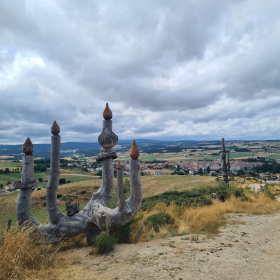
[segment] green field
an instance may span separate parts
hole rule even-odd
[[[21,162],[17,162],[9,161],[0,160],[0,169],[5,170],[5,168],[9,168],[12,172],[12,170],[17,168],[21,168],[22,164]]]

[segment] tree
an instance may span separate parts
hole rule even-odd
[[[60,178],[59,181],[60,186],[62,184],[66,184],[66,179],[64,178]]]
[[[43,179],[41,177],[38,179],[40,183],[41,181],[42,183]]]
[[[5,168],[5,172],[4,170],[5,173],[10,173],[10,172],[9,168]]]
[[[240,176],[245,175],[245,173],[242,169],[237,171],[237,175]]]
[[[211,167],[207,166],[207,170],[206,168],[208,175],[210,172],[210,168]]]

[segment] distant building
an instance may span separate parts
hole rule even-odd
[[[6,191],[8,191],[15,190],[14,186],[12,185],[14,184],[9,184],[4,187]]]

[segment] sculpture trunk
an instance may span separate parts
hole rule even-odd
[[[18,198],[16,204],[16,208],[17,218],[19,226],[23,225],[24,223],[28,222],[31,224],[37,224],[32,212],[31,207],[31,199],[32,187],[30,186],[34,181],[33,155],[25,155],[24,154],[22,163],[21,182],[27,187],[25,188],[20,189]],[[28,186],[29,183],[29,188]]]
[[[48,217],[51,224],[58,224],[59,220],[61,219],[63,215],[60,210],[57,204],[57,193],[59,182],[60,160],[60,136],[58,135],[53,135],[51,138],[51,155],[50,170],[50,174],[47,186],[46,203],[47,205]]]
[[[59,184],[60,156],[60,129],[55,121],[52,128],[50,171],[46,194],[46,200],[49,222],[47,225],[43,225],[38,222],[33,215],[31,208],[31,196],[32,188],[38,184],[34,180],[33,157],[31,154],[33,151],[33,146],[29,138],[23,147],[23,152],[27,154],[23,156],[22,178],[20,182],[17,182],[13,185],[20,190],[17,202],[17,217],[19,226],[27,225],[32,227],[34,232],[41,234],[41,240],[46,243],[53,243],[83,233],[87,236],[88,243],[92,243],[99,231],[107,229],[113,226],[123,225],[132,219],[136,215],[140,208],[142,199],[142,189],[140,169],[140,164],[137,158],[130,161],[131,196],[125,201],[124,197],[122,173],[118,171],[118,207],[114,209],[106,208],[113,194],[113,159],[117,157],[112,148],[117,142],[118,138],[112,131],[112,113],[107,104],[103,114],[105,119],[103,122],[103,130],[98,139],[103,148],[97,157],[97,161],[102,161],[102,182],[101,186],[97,192],[93,194],[91,199],[82,211],[70,216],[63,214],[60,210],[57,203],[57,192]],[[138,152],[139,156],[139,149],[135,142]]]

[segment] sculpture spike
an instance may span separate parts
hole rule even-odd
[[[22,150],[25,155],[31,155],[33,152],[33,145],[29,137],[28,137],[22,147]]]
[[[138,159],[140,153],[138,145],[137,145],[135,140],[134,139],[130,149],[130,157],[133,159]]]
[[[56,123],[58,122],[54,121],[51,127],[51,133],[54,135],[58,135],[60,132],[60,126]]]
[[[106,106],[103,113],[103,118],[106,120],[111,120],[113,115],[112,116],[112,112],[107,102],[106,105]]]
[[[120,165],[120,161],[119,160],[116,166],[116,169],[119,170],[123,169],[122,168],[121,163]]]

